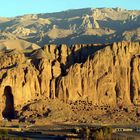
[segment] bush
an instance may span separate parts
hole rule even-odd
[[[89,127],[85,127],[77,130],[75,130],[78,135],[79,133],[79,136],[84,138],[85,139],[101,140],[111,140],[112,132],[112,128],[110,127],[102,127],[98,128],[94,127],[96,128],[92,127],[91,128]]]
[[[7,136],[8,134],[8,130],[6,129],[0,129],[0,136]]]
[[[102,129],[98,130],[93,134],[93,136],[94,140],[104,140],[104,136],[103,131]]]

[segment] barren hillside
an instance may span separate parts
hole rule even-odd
[[[140,25],[140,11],[132,10],[127,10],[119,8],[103,8],[95,9],[87,8],[89,9],[84,9],[70,10],[61,12],[53,13],[39,14],[27,15],[10,18],[0,18],[0,39],[22,39],[40,45],[42,48],[46,44],[65,44],[69,45],[87,43],[85,44],[105,43],[109,43],[121,41],[125,40],[126,41],[139,41],[140,37],[139,35],[140,33],[139,29]]]

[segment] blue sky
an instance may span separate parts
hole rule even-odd
[[[107,7],[120,7],[128,9],[136,9],[140,10],[140,0],[0,0],[0,16],[9,17],[26,14],[33,13],[41,13],[54,12],[66,10],[70,9],[87,8],[92,7],[90,8]]]

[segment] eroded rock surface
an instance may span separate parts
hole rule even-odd
[[[14,106],[17,106],[27,104],[27,102],[35,100],[42,98],[53,99],[57,98],[65,102],[85,101],[95,106],[121,107],[135,105],[140,105],[140,78],[140,46],[139,42],[120,42],[116,43],[103,45],[93,44],[86,45],[84,44],[78,45],[74,45],[69,48],[64,44],[59,46],[53,45],[46,45],[41,49],[35,50],[32,52],[24,53],[21,51],[15,51],[17,50],[1,52],[0,57],[0,90],[1,111],[2,113],[6,105],[6,101],[10,96],[5,95],[5,88],[8,86],[11,90],[13,96],[14,102]]]
[[[58,88],[58,97],[63,99],[64,98],[68,100],[73,100],[86,99],[93,102],[93,104],[98,105],[107,105],[114,106],[118,105],[121,106],[125,105],[138,104],[139,79],[139,43],[133,43],[122,42],[118,43],[114,43],[114,44],[110,46],[106,46],[105,48],[98,51],[94,54],[89,57],[88,58],[85,62],[86,63],[75,64],[71,67],[70,68],[68,73],[66,76],[62,77],[59,83]]]

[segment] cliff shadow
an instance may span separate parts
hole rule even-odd
[[[89,45],[85,44],[87,45],[80,45],[79,43],[78,47],[80,48],[76,51],[75,50],[75,46],[74,46],[70,48],[71,50],[70,56],[69,54],[67,57],[67,61],[66,65],[62,64],[61,63],[62,74],[63,76],[67,74],[67,69],[69,69],[69,68],[77,63],[81,64],[85,63],[90,56],[94,55],[95,52],[99,51],[99,50],[104,48],[110,44],[100,45],[91,45],[93,44]]]

